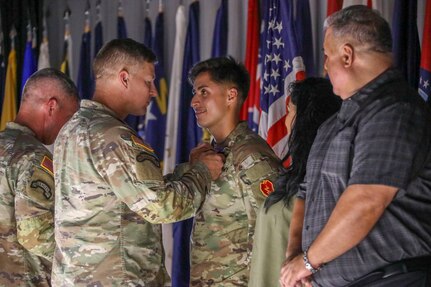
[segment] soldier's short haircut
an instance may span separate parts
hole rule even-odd
[[[54,81],[58,83],[58,87],[63,90],[66,95],[73,98],[77,101],[80,101],[79,94],[77,88],[71,79],[67,75],[56,69],[52,68],[45,68],[36,72],[30,76],[27,80],[23,89],[22,98],[23,102],[27,97],[27,95],[31,93],[31,89],[35,86],[41,81],[49,80],[50,81]]]
[[[249,74],[244,65],[238,62],[232,57],[228,57],[222,57],[212,58],[201,62],[197,64],[189,71],[189,75],[188,77],[190,84],[194,85],[193,84],[198,75],[204,72],[208,72],[211,77],[211,80],[217,83],[224,84],[233,84],[238,91],[240,106],[244,103],[247,97],[249,89],[250,83],[250,79]]]
[[[342,38],[346,37],[356,41],[361,45],[368,45],[371,50],[383,53],[392,53],[392,36],[389,24],[380,14],[378,11],[369,8],[363,5],[352,5],[333,14],[326,19],[324,25],[324,29],[332,28],[333,35],[338,38]]]
[[[93,65],[93,71],[96,78],[99,78],[108,73],[111,67],[116,67],[120,65],[126,67],[130,67],[143,62],[153,63],[156,62],[156,56],[153,51],[143,44],[128,38],[126,39],[114,39],[103,46],[96,56]]]

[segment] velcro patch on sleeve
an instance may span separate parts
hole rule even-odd
[[[41,162],[40,166],[46,171],[53,176],[54,176],[53,167],[53,160],[46,156],[44,156],[43,160]]]
[[[32,181],[30,186],[34,189],[38,189],[39,188],[42,192],[43,196],[48,200],[51,199],[52,195],[52,191],[51,188],[48,183],[47,183],[42,180],[36,180]]]
[[[144,149],[149,152],[154,153],[154,149],[153,149],[148,145],[144,143],[141,139],[133,135],[132,134],[131,139],[134,145]]]
[[[261,181],[259,187],[260,185],[260,190],[265,197],[269,197],[267,196],[274,191],[274,187],[273,183],[269,180],[265,180],[267,179]]]

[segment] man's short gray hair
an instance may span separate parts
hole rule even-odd
[[[360,45],[368,46],[373,51],[384,53],[392,53],[392,37],[390,27],[387,21],[382,17],[378,11],[371,9],[363,5],[353,5],[339,11],[331,15],[325,20],[324,27],[325,30],[331,28],[335,37],[340,38],[350,38],[356,41]]]
[[[79,95],[77,88],[71,79],[67,75],[56,69],[52,68],[46,68],[38,71],[31,75],[26,82],[22,94],[22,101],[26,100],[26,95],[31,93],[31,89],[41,81],[50,80],[55,81],[65,94],[78,101],[80,100]]]

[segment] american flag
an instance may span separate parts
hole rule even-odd
[[[288,137],[285,125],[287,95],[286,90],[290,82],[297,80],[304,79],[305,75],[305,69],[302,57],[300,57],[295,36],[293,13],[293,0],[271,0],[269,1],[263,1],[263,14],[264,26],[262,30],[261,41],[261,51],[263,66],[261,80],[262,85],[261,90],[261,99],[260,103],[262,111],[259,126],[259,133],[269,144],[280,158],[284,158],[288,149],[287,143]]]
[[[422,53],[420,65],[419,93],[429,105],[431,103],[430,99],[431,95],[431,37],[430,39],[431,31],[431,0],[427,0],[426,6],[426,10],[425,14],[423,36],[422,49]]]

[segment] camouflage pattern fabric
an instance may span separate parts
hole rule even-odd
[[[35,137],[34,133],[28,128],[9,121],[4,131],[0,133],[0,286],[49,286],[53,251],[54,251],[54,222],[53,218],[54,200],[54,180],[52,172],[52,154]]]
[[[163,178],[159,161],[151,147],[145,143],[107,107],[94,101],[82,100],[80,109],[62,129],[55,143],[54,166],[57,170],[55,174],[57,192],[55,211],[55,236],[57,245],[54,257],[52,281],[54,286],[162,286],[165,281],[169,280],[164,265],[161,232],[161,226],[152,223],[165,223],[186,219],[194,216],[211,184],[211,176],[208,169],[202,164],[195,165],[181,177],[181,181],[168,181]]]
[[[280,161],[263,139],[254,133],[247,127],[247,123],[241,122],[222,144],[214,145],[215,149],[225,154],[226,160],[220,178],[212,183],[211,190],[196,216],[192,238],[192,249],[191,286],[247,286],[248,280],[256,218],[256,212],[270,192],[274,190],[275,181],[279,173],[281,165]]]

